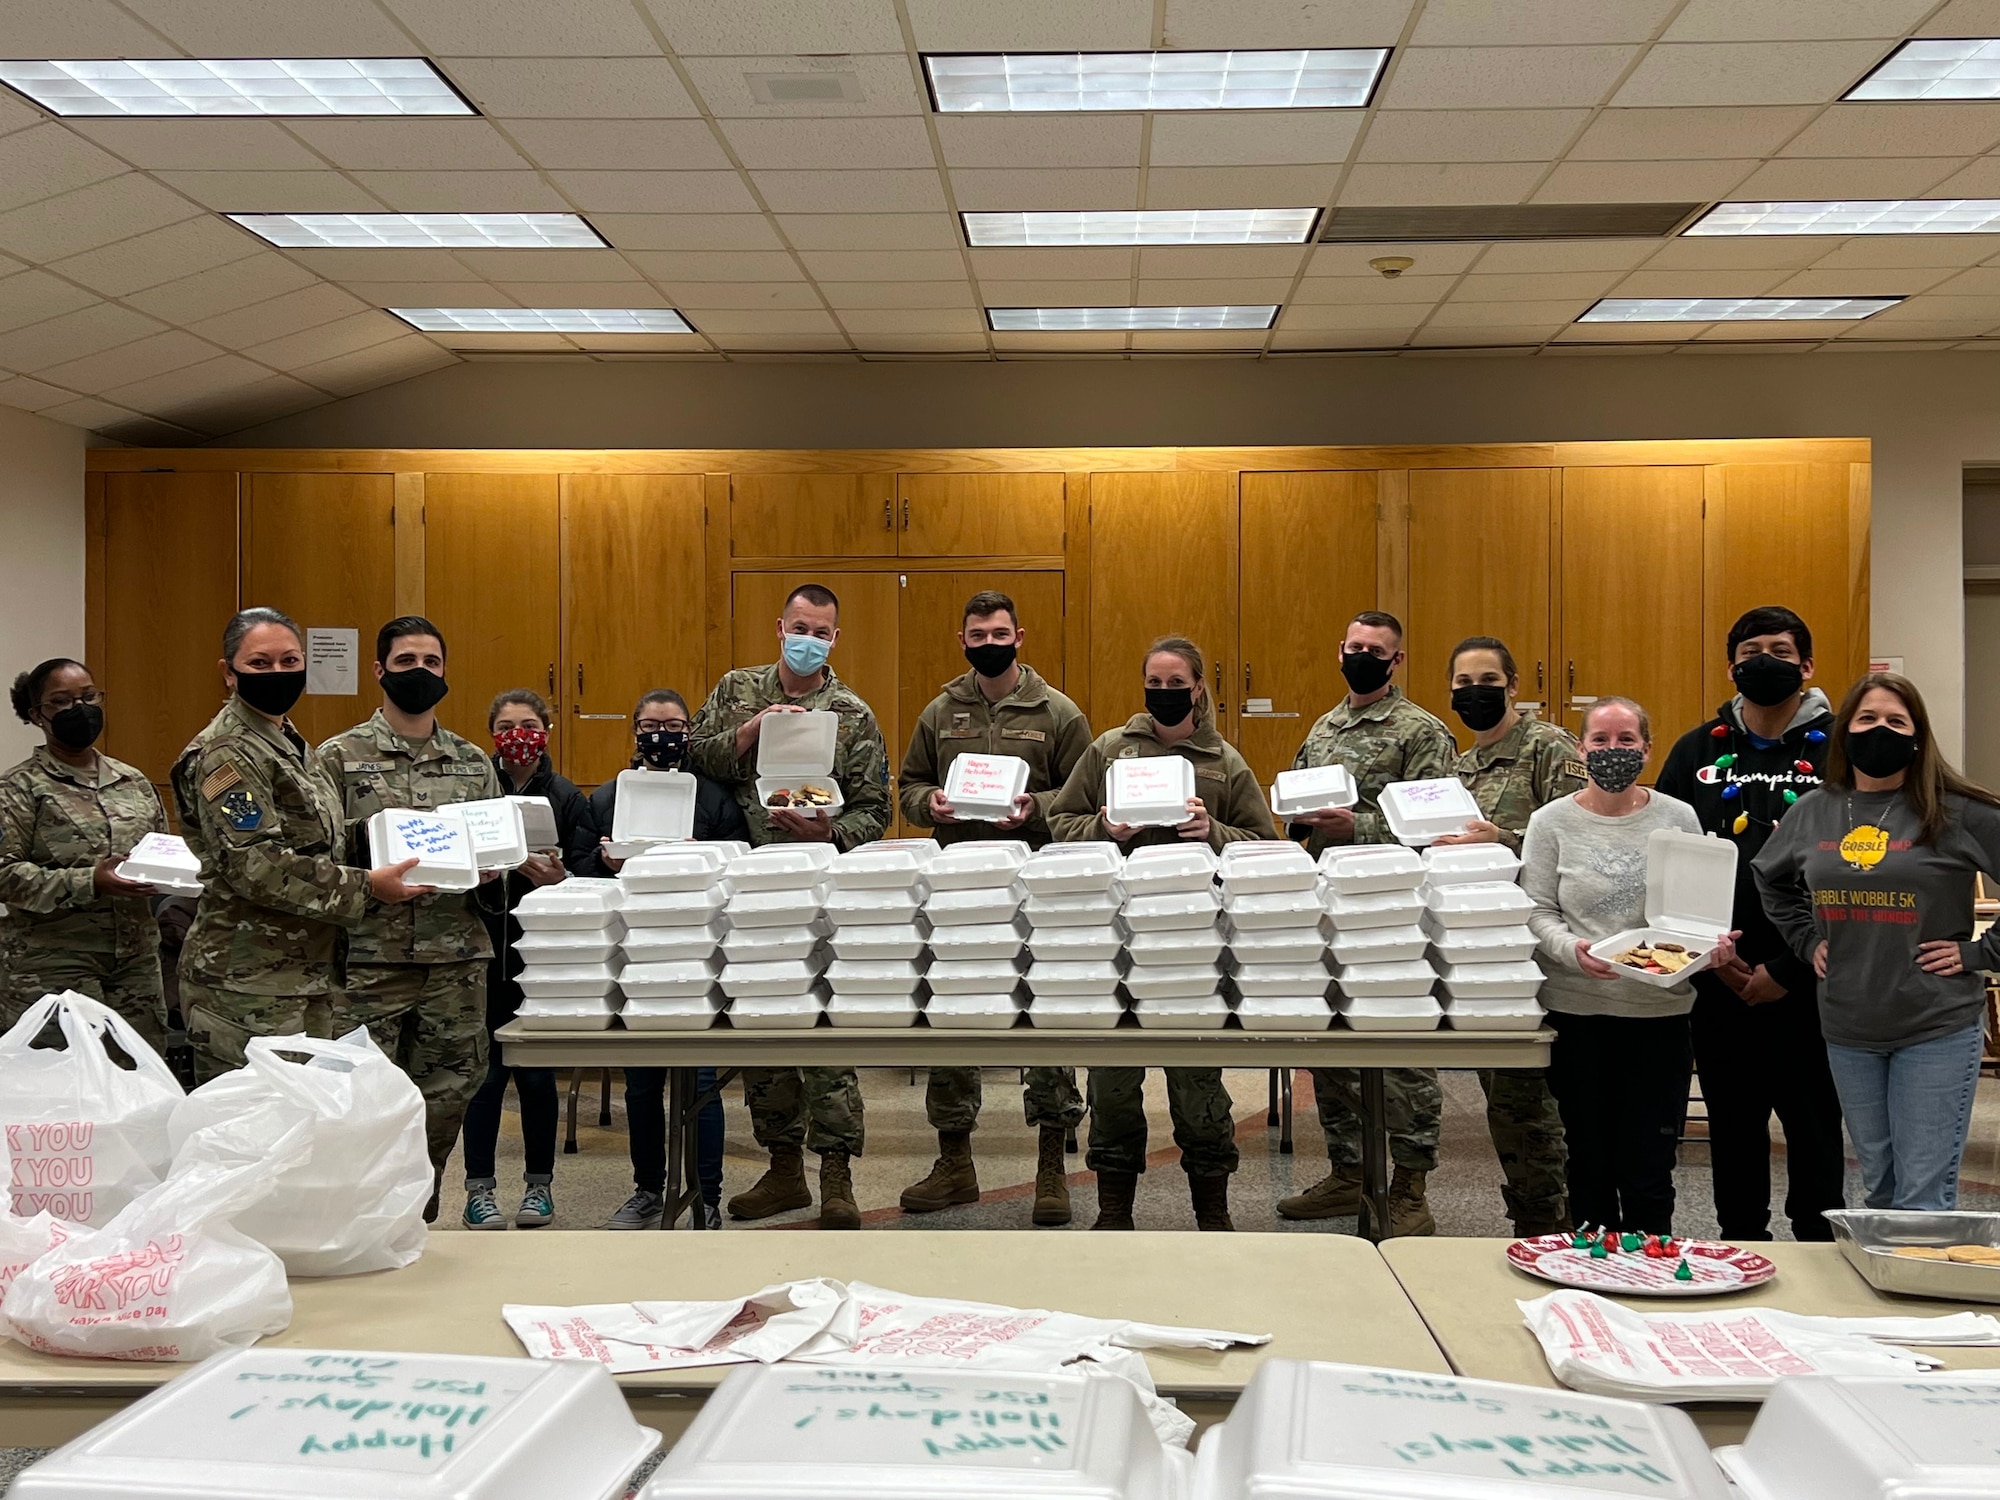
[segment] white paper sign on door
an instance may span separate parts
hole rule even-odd
[[[358,633],[357,629],[308,627],[306,631],[307,663],[307,693],[321,695],[357,695],[359,691],[358,676]]]

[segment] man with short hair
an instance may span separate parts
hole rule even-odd
[[[1093,740],[1087,719],[1072,701],[1017,658],[1025,639],[1012,598],[998,591],[981,591],[965,604],[959,641],[971,670],[944,686],[915,725],[902,767],[899,799],[906,819],[934,831],[940,844],[999,838],[1021,839],[1038,849],[1051,839],[1045,811]],[[941,1151],[930,1175],[901,1194],[904,1211],[922,1213],[977,1201],[980,1195],[971,1142],[983,1100],[978,1068],[930,1068],[925,1107]],[[1071,1222],[1064,1142],[1084,1116],[1073,1067],[1029,1067],[1024,1092],[1026,1123],[1038,1131],[1039,1153],[1032,1219],[1037,1226],[1057,1226]],[[1009,816],[995,823],[959,818],[944,790],[954,763],[963,754],[1016,757],[1028,762],[1028,783]]]
[[[822,585],[807,583],[788,594],[778,624],[781,658],[770,666],[733,669],[718,682],[690,727],[689,768],[730,787],[745,815],[753,844],[830,840],[843,851],[881,837],[891,815],[886,750],[875,716],[865,702],[833,674],[827,661],[840,636],[838,598]],[[861,1223],[852,1187],[851,1158],[862,1154],[864,1139],[862,1096],[853,1068],[745,1069],[741,1075],[756,1137],[770,1155],[770,1167],[755,1186],[727,1204],[731,1217],[752,1220],[811,1205],[801,1154],[807,1146],[820,1156],[821,1229],[854,1229]],[[838,720],[832,775],[845,804],[835,818],[765,807],[756,790],[757,747],[763,726],[772,716],[816,710],[833,712]]]
[[[1296,818],[1289,832],[1308,836],[1307,849],[1316,856],[1329,847],[1394,842],[1380,808],[1381,792],[1392,782],[1450,777],[1457,758],[1456,742],[1442,722],[1403,695],[1393,678],[1406,660],[1401,622],[1386,612],[1365,611],[1352,619],[1343,637],[1339,667],[1349,689],[1346,697],[1313,725],[1294,760],[1294,770],[1337,764],[1350,770],[1359,798],[1353,808],[1312,812]],[[1443,1100],[1434,1069],[1384,1069],[1393,1170],[1388,1225],[1375,1228],[1387,1237],[1435,1234],[1436,1226],[1427,1203],[1426,1178],[1436,1166]],[[1277,1213],[1288,1220],[1312,1220],[1359,1215],[1361,1200],[1360,1076],[1355,1069],[1312,1069],[1311,1074],[1332,1172],[1315,1186],[1278,1202]]]
[[[405,1070],[424,1097],[429,1154],[438,1183],[487,1066],[486,989],[492,942],[474,904],[478,892],[437,892],[394,907],[371,904],[362,923],[344,934],[341,976],[331,1004],[335,1036],[365,1024],[380,1048]],[[386,809],[426,810],[503,795],[487,753],[438,724],[434,709],[447,693],[445,642],[437,626],[420,615],[394,618],[378,631],[374,670],[383,703],[367,721],[323,743],[316,753],[326,773],[341,789],[351,864],[365,867],[381,862],[365,854],[367,819]],[[435,1189],[425,1219],[436,1218]]]
[[[1820,783],[1834,718],[1825,693],[1813,686],[1813,638],[1805,622],[1789,608],[1768,605],[1747,611],[1727,633],[1726,654],[1737,693],[1711,718],[1677,740],[1659,773],[1658,790],[1693,805],[1704,831],[1735,842],[1739,861],[1731,925],[1740,929],[1736,963],[1694,976],[1693,1043],[1706,1113],[1717,1216],[1724,1239],[1770,1241],[1770,1118],[1775,1112],[1785,1133],[1788,1184],[1785,1211],[1798,1241],[1830,1241],[1834,1235],[1822,1212],[1844,1204],[1845,1153],[1841,1112],[1821,1032],[1814,971],[1790,950],[1764,912],[1750,867],[1793,798]]]

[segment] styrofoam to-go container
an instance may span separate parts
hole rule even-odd
[[[1029,857],[1027,843],[1017,840],[980,840],[960,843],[943,848],[930,862],[926,875],[932,892],[1011,887]]]
[[[1140,1026],[1150,1029],[1221,1030],[1226,1026],[1232,1012],[1227,999],[1220,991],[1211,989],[1207,994],[1154,998],[1135,998],[1132,1011]]]
[[[921,881],[911,888],[836,888],[828,893],[821,909],[830,924],[836,929],[870,925],[906,925],[915,921],[929,893]]]
[[[621,860],[638,856],[657,845],[687,841],[691,838],[699,783],[694,775],[679,771],[658,771],[636,768],[620,771],[617,777],[613,824],[605,852]]]
[[[1219,892],[1211,889],[1150,896],[1127,896],[1122,912],[1125,922],[1133,933],[1206,928],[1214,925],[1221,908]]]
[[[1525,1031],[1538,1029],[1543,1023],[1546,1013],[1540,1004],[1533,1000],[1447,1000],[1444,1004],[1444,1015],[1453,1030],[1470,1031]]]
[[[844,791],[832,774],[837,747],[839,714],[825,709],[765,715],[759,729],[755,791],[759,803],[769,807],[771,796],[777,791],[796,792],[810,785],[833,795],[829,806],[795,807],[790,810],[806,817],[836,817],[845,807]]]
[[[825,1003],[825,1014],[832,1027],[883,1028],[915,1026],[922,1012],[915,995],[895,996],[835,991]]]
[[[1280,848],[1260,851],[1221,861],[1219,871],[1226,896],[1268,894],[1314,890],[1319,869],[1302,847],[1288,843]]]
[[[1534,910],[1534,901],[1519,886],[1510,882],[1482,882],[1427,888],[1424,894],[1425,907],[1447,929],[1481,926],[1515,927],[1524,924],[1528,912]]]
[[[816,959],[726,965],[719,978],[720,987],[732,1000],[763,998],[802,994],[812,989],[824,966]]]
[[[636,1466],[659,1445],[660,1433],[637,1426],[613,1378],[596,1362],[269,1347],[228,1351],[186,1371],[16,1477],[12,1493],[42,1500],[104,1500],[137,1494],[213,1497],[222,1500],[451,1500],[457,1497],[562,1494],[581,1500],[616,1500]]]
[[[761,891],[824,889],[824,882],[837,856],[831,843],[793,843],[763,846],[731,860],[726,870],[731,884],[737,891]]]
[[[715,844],[689,842],[672,848],[654,847],[650,851],[626,858],[617,876],[621,885],[627,892],[644,893],[703,890],[721,879],[729,863],[728,854]]]
[[[546,796],[510,794],[508,799],[518,806],[522,815],[524,837],[531,852],[560,850],[561,840],[552,805]]]
[[[1323,908],[1335,935],[1378,927],[1406,927],[1416,922],[1424,909],[1424,899],[1415,888],[1348,895],[1329,890],[1323,895]]]
[[[1021,868],[1020,879],[1030,899],[1062,895],[1109,891],[1123,869],[1123,861],[1116,846],[1106,840],[1071,844],[1052,844],[1032,853]]]
[[[1445,995],[1453,1000],[1533,1000],[1538,993],[1544,977],[1541,968],[1531,960],[1511,963],[1478,963],[1447,966],[1442,973],[1442,985]]]
[[[915,923],[849,926],[838,928],[828,943],[836,959],[855,962],[915,961],[923,956],[927,947],[927,928]]]
[[[1335,1008],[1351,1029],[1363,1031],[1430,1031],[1438,1028],[1443,1009],[1431,996],[1354,996],[1342,995],[1335,1000]]]
[[[611,996],[617,992],[622,965],[614,961],[595,963],[529,965],[516,977],[523,996],[530,1000],[596,999]]]
[[[1021,909],[1025,893],[1017,882],[1005,886],[936,890],[925,902],[921,912],[934,929],[947,926],[988,925],[1010,922]]]
[[[1327,952],[1328,928],[1324,919],[1313,927],[1241,930],[1225,920],[1223,930],[1232,957],[1239,965],[1304,963],[1321,961]]]
[[[555,964],[602,964],[611,962],[619,953],[622,923],[613,918],[615,926],[599,929],[545,931],[525,931],[513,944],[514,951],[527,966]]]
[[[1430,846],[1422,855],[1425,881],[1431,886],[1513,880],[1517,878],[1521,865],[1519,857],[1504,845],[1496,841],[1460,845]]]
[[[1032,927],[1038,929],[1061,926],[1099,926],[1117,919],[1122,909],[1124,897],[1122,885],[1114,883],[1109,889],[1049,895],[1028,895],[1022,911]]]
[[[866,890],[909,890],[922,880],[931,855],[921,849],[904,845],[868,844],[837,855],[829,867],[828,876],[836,892]]]
[[[1679,943],[1690,954],[1690,964],[1675,973],[1657,975],[1614,964],[1620,977],[1660,987],[1680,984],[1708,967],[1708,958],[1717,941],[1731,929],[1738,852],[1734,842],[1670,829],[1654,829],[1647,842],[1646,926],[1614,934],[1592,945],[1590,955],[1608,963],[1630,947],[1662,941]]]
[[[620,976],[619,985],[628,1006],[635,1000],[692,1000],[711,994],[721,967],[713,958],[644,964],[626,964]]]
[[[524,932],[553,931],[589,931],[613,929],[623,913],[624,894],[617,880],[573,877],[557,884],[526,891],[511,913]]]
[[[1359,998],[1429,996],[1437,981],[1436,971],[1425,961],[1413,960],[1387,963],[1351,964],[1338,967],[1335,976],[1341,992],[1348,996]]]
[[[1332,988],[1332,975],[1323,963],[1256,965],[1239,967],[1233,977],[1234,986],[1241,997],[1328,997]]]
[[[1127,991],[1135,1001],[1185,999],[1209,996],[1219,998],[1223,977],[1218,966],[1210,963],[1166,966],[1135,967],[1127,974],[1125,982]]]
[[[876,961],[835,960],[825,971],[826,981],[834,996],[871,996],[914,999],[923,984],[923,969],[915,961]]]
[[[721,943],[722,953],[729,963],[748,963],[808,959],[814,955],[824,936],[821,924],[816,922],[796,927],[742,927],[732,929]]]
[[[1355,806],[1359,799],[1358,788],[1350,772],[1343,764],[1281,771],[1275,779],[1270,792],[1270,804],[1274,815],[1281,819],[1292,818],[1311,812]]]
[[[513,870],[526,861],[530,852],[521,809],[510,797],[502,797],[451,804],[464,819],[472,838],[476,862],[481,870]]]
[[[1166,966],[1217,965],[1226,951],[1224,931],[1221,925],[1212,923],[1208,927],[1134,932],[1126,944],[1126,951],[1135,967],[1152,968]]]
[[[1478,927],[1448,927],[1427,911],[1421,921],[1422,928],[1431,939],[1434,955],[1446,965],[1476,963],[1514,963],[1532,959],[1538,947],[1533,933],[1526,925]]]
[[[369,857],[375,867],[399,864],[413,858],[419,862],[402,876],[407,884],[432,887],[441,892],[469,891],[479,884],[480,874],[470,827],[455,806],[428,810],[388,809],[375,813],[367,822]]]
[[[1106,769],[1104,815],[1108,822],[1133,827],[1177,827],[1189,820],[1187,804],[1196,795],[1193,763],[1177,753],[1111,761]]]
[[[1483,816],[1470,791],[1454,776],[1390,783],[1384,789],[1378,802],[1392,834],[1403,844],[1413,847],[1427,846],[1438,837],[1460,833],[1471,822]]]
[[[1017,919],[1008,923],[952,925],[934,929],[930,941],[931,952],[939,961],[1011,960],[1017,958],[1024,947],[1028,929]]]
[[[1133,850],[1127,857],[1120,877],[1128,899],[1176,893],[1205,891],[1211,888],[1219,871],[1218,858],[1206,844],[1182,843],[1144,847]]]
[[[829,893],[823,884],[805,888],[788,888],[739,891],[732,895],[722,910],[733,930],[754,927],[794,927],[811,924],[820,916]]]
[[[2000,1445],[1993,1436],[2000,1417],[2000,1383],[1991,1371],[1965,1370],[1894,1376],[1797,1376],[1781,1380],[1759,1409],[1742,1446],[1719,1449],[1714,1456],[1746,1500],[1971,1500],[2000,1494]]]
[[[1244,931],[1291,928],[1296,929],[1316,929],[1323,912],[1320,895],[1314,888],[1308,888],[1257,894],[1224,894],[1223,907],[1233,930]]]
[[[1030,964],[1026,974],[1026,983],[1037,1004],[1047,997],[1109,996],[1115,994],[1123,976],[1123,965],[1116,961],[1049,961],[1037,960]]]
[[[1235,1013],[1240,1027],[1247,1032],[1279,1032],[1324,1031],[1330,1029],[1335,1014],[1324,996],[1299,995],[1266,996],[1245,994],[1238,999]]]
[[[732,1027],[751,1030],[810,1029],[818,1025],[829,997],[823,987],[816,986],[801,992],[741,996],[732,1000],[728,1012]]]
[[[1038,961],[1114,961],[1125,948],[1126,933],[1121,922],[1114,922],[1100,926],[1032,928],[1025,944],[1030,957]]]
[[[1413,850],[1395,844],[1329,848],[1322,855],[1318,866],[1329,891],[1345,896],[1417,889],[1423,878],[1422,858]]]
[[[928,1026],[945,1029],[1008,1029],[1018,1024],[1022,1008],[1019,992],[1011,987],[982,992],[954,993],[933,993],[923,1009]]]
[[[525,1030],[608,1030],[618,1018],[619,1005],[613,993],[598,997],[578,997],[545,999],[525,998],[514,1017]]]
[[[629,930],[660,927],[705,927],[715,922],[733,896],[729,883],[725,880],[701,890],[636,893],[626,895],[620,910]]]
[[[1403,926],[1389,926],[1337,931],[1329,941],[1329,950],[1334,960],[1340,964],[1402,962],[1422,959],[1430,941],[1420,925],[1410,924]]]
[[[933,996],[993,993],[1012,990],[1019,982],[1023,970],[1019,959],[981,960],[934,960],[924,975]]]
[[[678,998],[644,999],[628,996],[619,1018],[625,1029],[637,1031],[678,1031],[710,1029],[716,1025],[726,1002],[718,990],[712,987],[699,996]]]
[[[1028,1021],[1036,1028],[1046,1030],[1100,1030],[1113,1028],[1120,1024],[1126,1012],[1124,1001],[1114,992],[1089,995],[1036,995],[1027,1011]]]
[[[1025,792],[1030,775],[1029,763],[1021,757],[965,753],[956,756],[947,772],[941,792],[955,815],[964,820],[994,822],[1011,817],[1017,799]]]
[[[722,923],[717,922],[702,926],[651,927],[635,929],[625,934],[621,947],[627,965],[649,963],[670,963],[711,957],[717,952],[725,929]]]
[[[144,835],[113,872],[120,878],[146,884],[160,891],[188,894],[198,893],[203,889],[199,878],[200,860],[180,836],[156,832]]]

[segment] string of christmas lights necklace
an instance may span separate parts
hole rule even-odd
[[[1745,802],[1730,826],[1732,834],[1741,836],[1754,820],[1774,829],[1785,810],[1797,802],[1799,794],[1794,788],[1784,788],[1774,808],[1768,794],[1772,789],[1768,783],[1763,783],[1765,796],[1763,814],[1753,818],[1743,794],[1744,781],[1726,781],[1719,795],[1724,802]],[[1740,762],[1741,756],[1736,740],[1737,729],[1725,722],[1717,724],[1710,732],[1712,738],[1728,741],[1728,750],[1712,763],[1716,770],[1724,773]],[[1802,775],[1813,777],[1816,785],[1820,775],[1809,760],[1802,757],[1792,762],[1792,769]],[[1816,729],[1805,732],[1805,742],[1822,745],[1827,739],[1826,731]]]

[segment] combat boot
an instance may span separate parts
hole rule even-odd
[[[1388,1238],[1432,1236],[1437,1233],[1437,1225],[1427,1203],[1426,1190],[1427,1173],[1398,1167],[1394,1171],[1390,1190]]]
[[[1279,1201],[1275,1209],[1280,1218],[1296,1221],[1358,1216],[1362,1202],[1362,1178],[1359,1166],[1340,1166],[1336,1165],[1326,1178],[1309,1189]]]
[[[1052,1227],[1068,1225],[1072,1220],[1070,1196],[1066,1180],[1065,1152],[1067,1131],[1062,1126],[1042,1126],[1039,1130],[1039,1151],[1032,1221],[1035,1226]]]
[[[1198,1230],[1227,1232],[1235,1230],[1228,1206],[1229,1174],[1202,1175],[1189,1175],[1188,1182]]]
[[[802,1152],[797,1146],[772,1149],[768,1169],[751,1189],[732,1198],[727,1205],[730,1217],[741,1220],[759,1220],[787,1211],[812,1206],[812,1197],[804,1173]]]
[[[1101,1170],[1096,1173],[1099,1210],[1097,1219],[1092,1227],[1094,1231],[1135,1231],[1133,1211],[1139,1176],[1131,1172]]]
[[[927,1177],[901,1194],[900,1203],[904,1212],[914,1214],[930,1213],[954,1206],[976,1203],[980,1196],[969,1131],[942,1131],[938,1132],[940,1155]]]
[[[818,1227],[824,1230],[855,1230],[860,1228],[861,1220],[852,1185],[850,1156],[845,1150],[829,1149],[820,1154],[820,1186],[821,1206]]]

